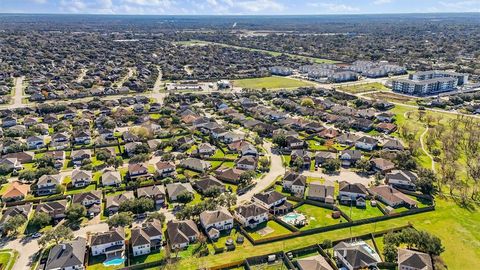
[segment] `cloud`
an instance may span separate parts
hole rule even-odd
[[[30,0],[33,2],[39,4],[43,4],[47,3],[47,0]]]
[[[320,2],[316,3],[309,3],[308,5],[312,7],[320,9],[318,11],[318,12],[313,11],[311,12],[318,13],[353,13],[358,12],[361,10],[358,8],[350,5],[339,3],[337,4],[333,3]]]
[[[380,5],[392,3],[394,1],[392,0],[375,0],[373,3],[376,5]]]
[[[473,12],[480,12],[480,2],[477,0],[468,0],[466,1],[440,1],[439,4],[444,7],[450,10],[451,11],[459,11],[466,12],[464,11]]]

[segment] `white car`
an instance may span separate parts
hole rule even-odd
[[[36,233],[32,235],[32,238],[39,238],[43,235],[40,233]]]

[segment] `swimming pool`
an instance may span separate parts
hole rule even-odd
[[[290,213],[289,213],[281,217],[283,221],[284,221],[289,224],[294,225],[304,225],[302,224],[305,220],[305,216],[302,214],[294,212]]]
[[[125,262],[125,258],[117,258],[103,262],[103,265],[106,266],[117,266],[123,264]]]

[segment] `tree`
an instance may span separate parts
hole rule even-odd
[[[216,197],[223,193],[224,188],[220,186],[210,186],[205,190],[204,195],[206,197]]]
[[[249,170],[248,171],[244,171],[240,176],[240,183],[244,184],[245,185],[249,185],[254,178],[256,174],[255,171]]]
[[[120,226],[123,227],[131,225],[133,221],[133,214],[130,212],[120,212],[109,218],[107,222],[110,227],[116,227]]]
[[[424,194],[432,194],[434,190],[434,183],[438,182],[437,181],[437,178],[435,173],[432,171],[433,170],[421,168],[418,173],[418,177],[415,184],[416,184],[417,188]]]
[[[391,244],[386,244],[384,247],[383,254],[386,262],[395,262],[397,259],[397,247]]]
[[[67,209],[66,214],[66,216],[67,220],[73,224],[77,224],[80,223],[81,219],[82,218],[86,216],[86,207],[80,204],[73,204]]]
[[[259,159],[259,163],[262,169],[267,170],[269,168],[270,164],[270,160],[266,157],[260,157]]]
[[[303,106],[313,108],[314,106],[314,101],[310,98],[303,98],[301,101],[301,106]]]
[[[185,204],[192,201],[194,197],[194,196],[191,192],[187,191],[182,191],[177,197],[177,201],[178,201]]]
[[[22,215],[15,215],[7,220],[3,225],[3,231],[8,234],[11,232],[13,232],[17,233],[20,228],[27,222],[27,219]]]
[[[330,174],[338,171],[339,170],[341,165],[339,160],[335,159],[329,159],[327,160],[326,160],[322,167],[325,173],[330,173]]]
[[[71,229],[63,225],[59,225],[54,228],[46,232],[44,236],[39,240],[39,244],[43,246],[45,246],[52,242],[53,242],[58,245],[60,242],[73,239],[73,233]]]
[[[151,221],[156,220],[160,221],[161,224],[164,224],[166,220],[166,218],[164,214],[162,213],[156,212],[152,212],[154,213],[149,214],[147,220],[147,221]]]
[[[51,216],[48,213],[42,212],[38,213],[36,213],[33,217],[30,222],[30,224],[37,228],[42,228],[50,224],[52,220]]]
[[[279,135],[275,135],[272,140],[274,144],[275,144],[279,147],[286,147],[287,145],[287,141],[285,136],[281,134]]]
[[[355,165],[357,169],[359,169],[362,173],[366,173],[366,172],[370,171],[372,166],[369,160],[364,159],[360,159],[362,160],[357,161]]]

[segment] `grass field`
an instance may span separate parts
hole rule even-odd
[[[364,96],[369,97],[375,99],[383,100],[391,102],[401,103],[405,104],[414,105],[418,104],[416,102],[417,98],[413,97],[409,97],[391,92],[390,92],[380,91],[382,92],[369,93]]]
[[[374,207],[370,206],[370,201],[366,200],[366,207],[365,209],[361,208],[357,208],[353,206],[350,212],[350,206],[340,205],[338,206],[342,212],[343,212],[353,220],[357,220],[374,217],[381,216],[384,214],[376,207]]]
[[[271,220],[266,223],[263,223],[257,226],[255,229],[251,230],[247,230],[254,240],[276,236],[287,234],[288,234],[292,233],[287,229],[278,223],[274,221]],[[272,232],[265,235],[261,235],[258,231],[265,228],[266,227],[268,227],[273,230]]]
[[[18,256],[18,252],[10,250],[11,249],[3,249],[5,250],[0,250],[0,265],[2,270],[8,270],[12,269],[15,262]]]
[[[333,219],[331,215],[332,214],[332,210],[311,205],[305,204],[295,209],[295,210],[301,213],[305,214],[309,224],[301,228],[301,230],[305,230],[337,224],[343,222],[347,222],[343,217],[339,219]]]
[[[454,202],[450,200],[438,199],[436,205],[436,210],[431,212],[398,218],[380,222],[352,227],[350,232],[350,228],[341,229],[322,233],[275,242],[258,246],[237,247],[235,251],[199,258],[187,258],[179,262],[182,269],[195,269],[201,263],[211,266],[219,265],[234,261],[238,261],[254,255],[268,254],[274,252],[282,250],[286,251],[319,243],[326,239],[335,240],[377,231],[385,230],[410,223],[418,229],[425,230],[436,235],[441,238],[446,250],[442,255],[450,270],[454,270],[469,269],[480,260],[480,232],[477,225],[480,224],[480,213],[478,209],[469,210],[460,207]]]
[[[254,78],[250,79],[246,79],[236,80],[232,82],[235,87],[247,88],[258,89],[266,88],[267,89],[274,89],[295,88],[307,86],[314,86],[311,83],[303,81],[282,77],[273,76],[272,77]]]
[[[350,85],[340,86],[336,89],[354,94],[356,94],[363,93],[373,91],[389,91],[391,90],[382,84],[377,82],[372,82],[374,83],[367,83],[361,84],[359,83]]]

